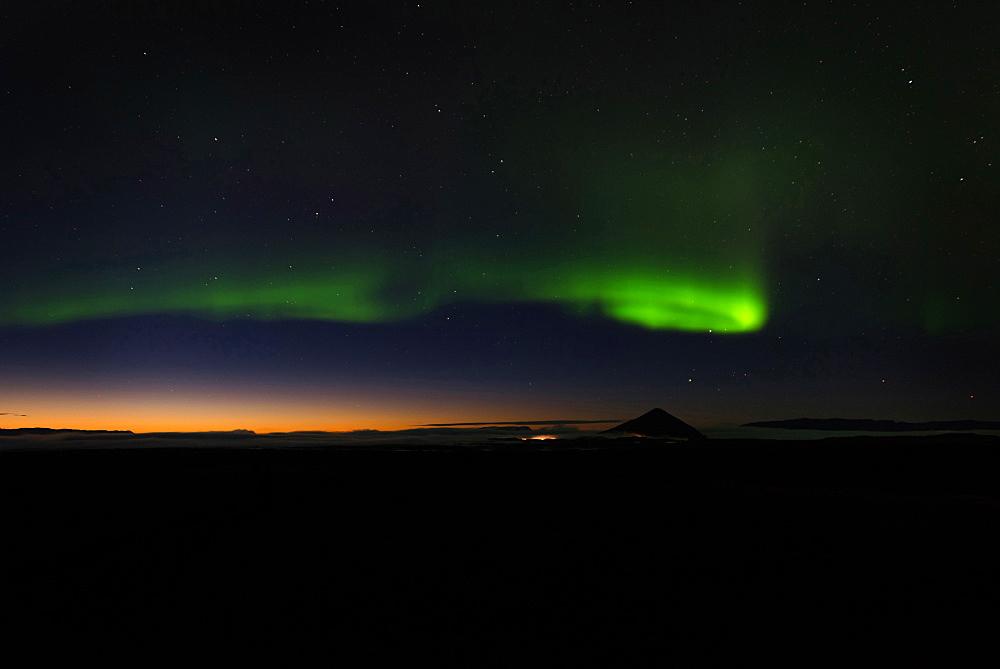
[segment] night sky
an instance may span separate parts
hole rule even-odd
[[[503,2],[71,3],[5,2],[0,20],[0,425],[148,430],[304,430],[397,429],[425,423],[631,418],[657,405],[698,426],[808,416],[907,420],[1000,419],[1000,3],[917,4],[817,2]]]

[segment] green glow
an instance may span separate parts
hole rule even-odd
[[[605,314],[621,321],[633,323],[652,329],[674,329],[694,331],[745,332],[759,329],[764,324],[766,308],[760,296],[748,287],[736,285],[728,288],[714,288],[694,281],[680,282],[653,276],[637,278],[627,278],[612,280],[589,293]],[[580,300],[586,299],[587,293],[581,293]]]
[[[210,256],[194,253],[168,261],[139,261],[114,267],[102,262],[79,270],[71,283],[64,279],[76,270],[62,268],[46,286],[38,281],[19,293],[0,297],[0,324],[32,325],[157,313],[179,313],[220,320],[242,318],[265,320],[309,319],[359,323],[387,322],[417,317],[449,303],[536,303],[560,305],[572,313],[605,317],[649,329],[739,333],[759,330],[767,319],[762,250],[770,202],[788,198],[771,190],[773,165],[755,156],[735,153],[710,163],[634,170],[612,163],[605,169],[571,174],[578,200],[571,205],[543,194],[525,198],[525,211],[476,225],[445,224],[417,254],[415,243],[389,248],[349,237],[340,249],[321,235],[294,246],[259,245],[250,239]]]
[[[51,324],[87,319],[157,313],[187,313],[214,319],[251,318],[262,320],[310,319],[346,322],[385,322],[413,317],[450,302],[558,303],[578,313],[599,313],[616,320],[648,328],[737,333],[758,330],[765,321],[766,306],[760,290],[750,276],[702,277],[647,268],[594,269],[581,262],[547,264],[528,261],[522,268],[506,263],[458,259],[449,264],[434,264],[434,270],[421,276],[396,272],[385,262],[321,270],[315,267],[290,268],[244,279],[222,274],[196,280],[187,272],[161,272],[155,280],[141,281],[139,277],[126,275],[126,280],[94,281],[60,289],[58,296],[39,295],[4,309],[1,321],[6,324]]]
[[[662,329],[732,333],[755,331],[762,327],[766,319],[766,305],[762,291],[752,273],[729,271],[707,276],[647,266],[593,268],[589,263],[576,262],[550,266],[525,267],[518,272],[500,272],[492,281],[496,300],[525,301],[562,304],[580,313],[597,312],[613,319],[651,329]],[[490,291],[482,290],[484,300]],[[483,279],[491,282],[488,272]]]
[[[384,268],[372,265],[320,271],[304,267],[295,273],[294,267],[246,279],[221,272],[213,275],[209,270],[179,272],[169,267],[155,273],[148,268],[145,276],[122,271],[122,279],[112,280],[107,277],[83,287],[66,287],[54,299],[40,296],[3,310],[2,322],[13,324],[40,324],[68,322],[93,318],[126,316],[156,313],[187,313],[219,320],[246,317],[262,320],[309,319],[349,322],[379,322],[413,314],[378,297],[387,279]],[[201,274],[196,280],[191,274]]]

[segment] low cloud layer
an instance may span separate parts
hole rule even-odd
[[[418,427],[449,427],[472,426],[492,426],[509,425],[544,426],[586,424],[619,423],[625,419],[607,419],[605,420],[551,420],[533,421],[479,422],[452,423],[436,424],[425,424]]]
[[[363,430],[344,432],[309,431],[259,434],[248,430],[201,432],[167,432],[145,433],[68,430],[49,430],[41,428],[0,430],[0,450],[13,450],[25,448],[168,448],[205,446],[246,448],[323,447],[406,444],[441,445],[483,444],[493,442],[498,444],[517,442],[535,437],[552,436],[567,438],[594,436],[598,431],[580,429],[568,422],[546,422],[536,429],[523,424],[493,424],[477,427],[435,426],[391,431]]]

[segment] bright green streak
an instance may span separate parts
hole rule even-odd
[[[714,288],[695,281],[680,282],[653,276],[634,278],[623,278],[598,286],[583,284],[578,299],[584,303],[589,299],[597,303],[605,314],[623,322],[634,323],[650,329],[673,329],[695,331],[746,332],[759,329],[765,321],[766,309],[763,301],[758,294],[747,286],[735,285],[731,287]]]
[[[759,330],[766,322],[767,308],[759,282],[753,272],[727,268],[714,274],[699,274],[689,271],[673,270],[647,262],[623,266],[601,266],[590,260],[576,260],[567,262],[526,261],[522,267],[496,263],[489,266],[492,271],[482,271],[486,266],[482,261],[459,263],[453,268],[453,275],[482,302],[531,302],[560,304],[578,313],[598,313],[616,320],[652,329],[734,333]]]

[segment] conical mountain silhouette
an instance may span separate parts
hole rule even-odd
[[[608,433],[624,433],[652,437],[681,438],[691,440],[702,440],[707,438],[694,428],[660,408],[655,408],[637,418],[628,421],[603,432]]]

